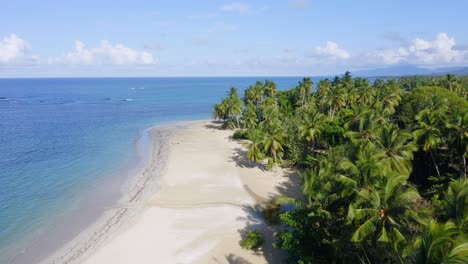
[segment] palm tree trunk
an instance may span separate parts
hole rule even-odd
[[[239,121],[239,117],[237,114],[236,116],[237,128],[240,128]]]
[[[440,172],[438,167],[436,163],[433,155],[432,150],[429,150],[430,155],[432,160],[437,172],[438,176],[439,178],[440,176]]]
[[[464,177],[466,180],[467,176],[466,178],[467,174],[467,167],[465,155],[463,155],[462,158],[463,158],[464,170]]]

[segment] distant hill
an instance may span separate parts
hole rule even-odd
[[[384,68],[367,70],[355,71],[351,73],[355,76],[371,77],[396,76],[421,75],[444,75],[449,73],[457,75],[468,75],[468,67],[446,67],[433,69],[423,68],[412,65],[401,65],[399,66],[395,66]]]

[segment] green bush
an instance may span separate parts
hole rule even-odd
[[[238,130],[233,134],[233,138],[236,139],[247,139],[247,131],[245,130]]]
[[[263,235],[260,233],[256,231],[249,231],[248,236],[247,234],[246,238],[242,239],[239,244],[244,249],[252,250],[257,249],[262,246],[265,241]]]

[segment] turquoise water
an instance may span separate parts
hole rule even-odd
[[[73,207],[84,195],[84,190],[92,188],[99,182],[110,182],[136,164],[135,143],[147,127],[174,121],[202,119],[210,118],[212,106],[222,97],[231,86],[238,87],[241,93],[249,85],[262,78],[250,77],[246,78],[88,78],[44,79],[0,79],[0,263],[8,262],[24,245],[40,236],[41,228],[53,221],[68,208]],[[294,87],[301,78],[291,77],[268,78],[276,82],[280,90]]]

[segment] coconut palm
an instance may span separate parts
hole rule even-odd
[[[327,79],[323,79],[325,80],[320,80],[317,86],[317,94],[318,96],[323,98],[328,96],[329,92],[329,91],[331,88],[331,84],[329,80]]]
[[[226,103],[227,101],[227,107],[226,111],[228,116],[233,117],[236,121],[236,127],[240,129],[239,116],[241,115],[242,111],[242,106],[243,108],[242,102],[238,95],[237,90],[235,87],[231,87],[229,92]]]
[[[255,128],[257,125],[258,121],[257,110],[254,104],[253,103],[249,103],[243,112],[242,117],[244,128],[251,129]]]
[[[412,136],[409,132],[399,129],[396,125],[392,124],[387,124],[382,127],[376,141],[378,146],[383,150],[386,156],[389,163],[390,169],[396,171],[403,171],[409,174],[411,172],[412,166],[413,152],[417,151],[417,147],[412,141],[411,143]]]
[[[356,144],[350,144],[348,147],[348,155],[342,159],[339,165],[339,168],[342,172],[340,178],[341,181],[346,185],[353,188],[359,188],[367,186],[371,186],[387,175],[388,171],[388,160],[386,160],[385,153],[370,142],[360,142]],[[354,193],[353,189],[346,190],[350,195]]]
[[[420,112],[416,117],[417,123],[416,130],[413,132],[415,137],[422,146],[422,148],[424,151],[429,153],[437,172],[437,173],[440,178],[440,172],[437,164],[434,158],[433,151],[437,149],[439,145],[443,143],[442,133],[440,128],[445,121],[445,110],[440,108],[438,109],[425,109]]]
[[[303,78],[303,79],[299,84],[297,87],[298,91],[298,103],[300,106],[304,106],[306,104],[307,100],[307,98],[310,94],[311,93],[313,84],[311,79],[309,78]]]
[[[453,239],[460,233],[457,227],[451,220],[444,223],[439,223],[434,220],[431,220],[426,230],[418,244],[419,245],[412,258],[412,262],[418,264],[427,264],[450,263],[468,263],[468,243],[465,237],[461,236],[457,239]]]
[[[454,219],[456,223],[460,223],[464,219],[468,220],[468,179],[452,180],[449,185],[446,196],[446,204],[447,216],[452,219]]]
[[[323,123],[325,120],[325,116],[320,112],[316,109],[312,109],[312,111],[308,113],[303,121],[303,123],[299,128],[302,137],[305,137],[312,145],[316,143],[316,142],[320,137],[322,129]]]
[[[442,82],[443,86],[449,90],[449,91],[454,92],[459,92],[459,84],[456,76],[452,74],[447,74]]]
[[[263,147],[263,151],[268,158],[268,168],[271,169],[274,165],[278,163],[282,156],[283,152],[284,138],[284,134],[281,127],[277,125],[271,127],[264,133],[262,143]]]
[[[407,182],[408,175],[394,173],[386,177],[382,178],[379,182],[372,186],[360,189],[354,202],[350,204],[347,218],[349,222],[354,224],[356,228],[351,240],[356,243],[370,242],[374,247],[379,242],[394,250],[402,262],[401,257],[399,253],[405,241],[405,235],[410,233],[417,226],[422,226],[424,222],[424,218],[419,213],[415,203],[421,198],[416,188]]]
[[[255,85],[253,86],[252,91],[252,98],[253,102],[256,104],[257,108],[261,102],[262,102],[264,93],[264,88],[262,82],[258,81],[257,81]]]
[[[385,124],[385,120],[381,116],[376,113],[372,111],[364,111],[357,114],[363,115],[356,122],[355,118],[349,120],[345,125],[346,128],[351,130],[345,133],[345,136],[349,138],[354,142],[359,141],[370,141],[375,142],[377,137],[377,133],[381,125]]]
[[[262,142],[263,138],[263,134],[261,130],[257,129],[252,129],[247,132],[247,137],[249,141],[246,145],[248,149],[247,154],[247,158],[250,160],[257,162],[257,163],[264,159],[264,154],[262,150],[263,149]]]
[[[274,82],[267,80],[266,80],[264,84],[264,93],[265,97],[272,97],[272,98],[276,97],[277,91],[278,91],[277,88],[276,84]]]
[[[330,212],[324,207],[328,206],[333,199],[334,192],[332,190],[332,182],[327,180],[328,176],[321,172],[318,167],[317,167],[300,174],[300,175],[304,183],[302,187],[303,192],[305,196],[304,200],[291,197],[283,196],[278,197],[276,200],[277,203],[285,205],[293,205],[297,209],[311,209],[308,216],[321,216],[326,218],[330,218],[332,216]]]
[[[351,73],[348,71],[347,70],[341,79],[340,82],[342,85],[346,90],[350,89],[353,85],[353,79]]]
[[[468,112],[463,113],[465,114],[460,114],[456,115],[453,121],[448,123],[446,127],[450,128],[449,140],[462,155],[462,159],[464,167],[464,176],[466,180],[467,174],[467,170],[466,157],[468,153],[468,143],[467,145],[468,137]]]
[[[227,109],[227,104],[225,100],[222,101],[222,102],[215,104],[212,114],[212,117],[215,119],[220,119],[225,120],[228,118]]]
[[[346,94],[345,90],[342,86],[338,85],[332,85],[327,96],[324,99],[329,108],[329,115],[333,120],[335,112],[346,105]]]
[[[356,90],[358,94],[358,102],[362,104],[370,105],[374,100],[376,93],[376,91],[373,86],[371,86],[367,80],[368,79],[358,78],[355,80],[355,84],[357,89]]]
[[[402,94],[402,90],[396,84],[392,83],[385,85],[384,88],[379,89],[379,94],[377,95],[379,100],[374,105],[382,111],[386,111],[388,115],[391,115],[395,113],[395,110],[397,106],[398,106],[402,99],[401,94]]]

